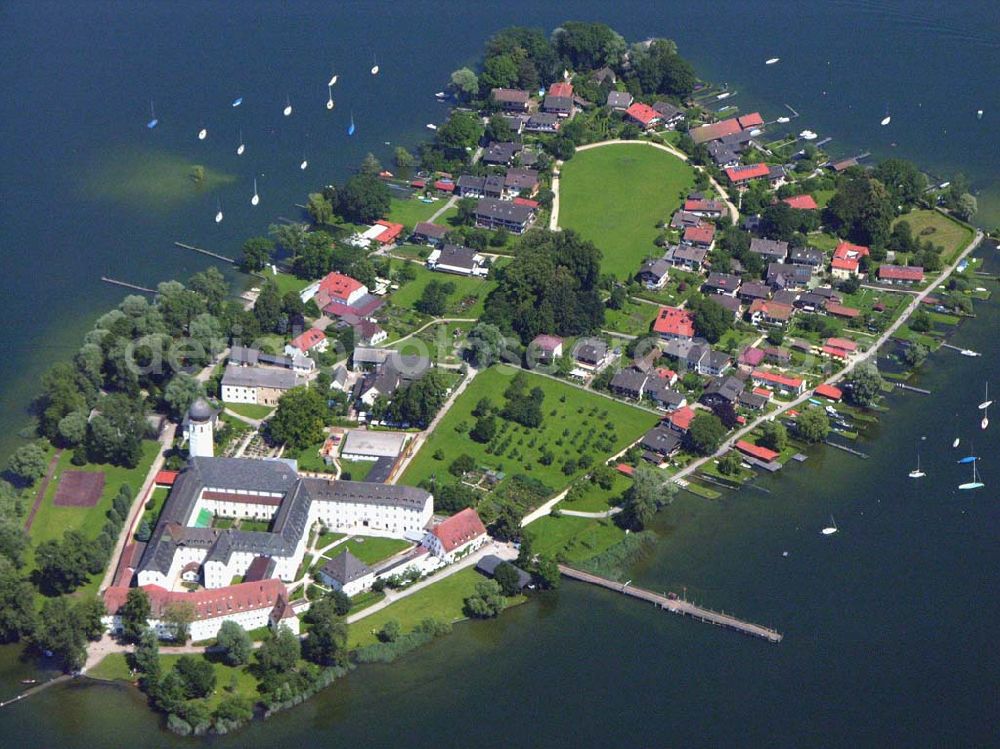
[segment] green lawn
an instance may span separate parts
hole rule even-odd
[[[299,292],[311,283],[312,281],[305,279],[300,279],[293,275],[285,273],[279,273],[275,275],[265,271],[264,275],[275,282],[281,295],[289,291]],[[253,285],[259,285],[258,282]]]
[[[578,153],[563,165],[560,180],[560,226],[577,230],[582,236],[594,242],[603,254],[602,270],[623,279],[635,275],[645,255],[655,252],[654,241],[660,231],[655,225],[669,218],[693,184],[693,168],[665,151],[639,143],[599,147]]]
[[[941,258],[943,265],[948,263],[973,239],[973,230],[953,219],[935,210],[924,209],[912,211],[898,218],[893,224],[903,221],[909,222],[913,237],[922,243],[928,241],[944,248]]]
[[[430,203],[423,202],[415,197],[408,199],[400,199],[395,197],[391,199],[390,211],[386,219],[391,222],[402,223],[407,229],[407,234],[412,231],[416,224],[423,221],[428,221],[433,214],[445,205],[448,199],[442,198]]]
[[[341,477],[347,480],[348,474],[350,480],[357,481],[363,481],[367,476],[375,465],[376,461],[355,460],[346,460],[342,459],[339,461],[341,468]]]
[[[328,466],[320,455],[319,450],[322,446],[324,442],[318,442],[304,448],[296,453],[286,453],[285,457],[293,458],[298,461],[299,470],[320,473],[333,473],[334,469],[332,465]]]
[[[546,516],[526,526],[525,531],[532,538],[532,550],[537,554],[556,557],[571,562],[582,562],[604,551],[624,538],[625,532],[609,519],[599,520],[566,516],[558,517]]]
[[[504,366],[491,368],[479,374],[458,399],[417,454],[401,478],[403,484],[416,485],[436,474],[439,480],[453,482],[457,480],[446,469],[457,456],[466,453],[473,457],[478,465],[504,470],[508,474],[525,472],[556,491],[586,471],[579,468],[566,475],[561,468],[567,459],[577,460],[582,454],[590,455],[596,465],[632,442],[657,422],[656,415],[624,403],[611,400],[562,382],[527,373],[528,388],[540,387],[546,395],[542,404],[543,424],[536,429],[528,429],[502,419],[492,453],[486,452],[489,446],[472,441],[458,426],[472,427],[476,420],[471,413],[481,399],[488,398],[497,408],[503,405],[503,394],[517,370]],[[544,448],[551,450],[556,457],[550,466],[538,462]],[[606,431],[612,444],[608,450],[600,450],[588,441],[601,442]],[[443,461],[432,457],[439,449],[445,454]]]
[[[333,557],[346,550],[366,564],[371,565],[386,559],[414,545],[406,540],[371,536],[356,536],[345,542],[338,545],[330,552]]]
[[[376,632],[389,620],[396,620],[404,633],[411,631],[423,620],[429,618],[447,622],[456,622],[465,618],[463,611],[464,599],[474,594],[476,584],[484,580],[483,576],[471,568],[466,568],[430,585],[423,589],[351,625],[349,635],[349,648],[355,648],[377,642]],[[525,601],[523,596],[506,599],[509,606]]]
[[[621,497],[631,485],[631,481],[628,477],[616,472],[610,489],[604,489],[585,478],[580,480],[580,485],[584,488],[573,500],[567,499],[559,503],[558,508],[562,510],[568,510],[588,512],[603,512],[620,503]]]
[[[658,307],[647,303],[627,301],[621,310],[606,308],[604,329],[620,332],[628,335],[641,336],[649,332],[658,311]]]
[[[814,232],[807,235],[807,241],[808,245],[815,248],[823,251],[832,253],[841,240],[837,236],[822,232]]]
[[[321,534],[316,543],[316,548],[321,549],[345,537],[346,534],[331,532],[328,532]]]
[[[107,465],[93,465],[75,466],[71,464],[72,450],[65,450],[60,458],[52,481],[48,486],[42,503],[32,525],[30,533],[33,547],[46,540],[61,538],[65,530],[78,530],[87,538],[95,538],[106,520],[106,513],[114,496],[122,484],[129,484],[135,493],[139,491],[152,463],[159,451],[160,445],[154,441],[142,441],[143,454],[137,467],[132,469]],[[93,472],[104,472],[105,482],[101,498],[95,506],[87,508],[81,507],[57,507],[52,504],[59,479],[66,470]],[[33,555],[29,549],[26,561],[29,570],[33,562]]]
[[[225,408],[235,413],[254,420],[260,420],[270,415],[274,409],[272,406],[244,403],[226,403]]]
[[[482,315],[484,298],[495,286],[494,282],[477,278],[467,277],[431,271],[424,267],[413,264],[416,272],[416,277],[402,286],[389,297],[392,306],[409,311],[414,309],[414,305],[420,298],[426,286],[434,280],[444,283],[452,283],[455,288],[449,298],[444,316],[476,318]]]

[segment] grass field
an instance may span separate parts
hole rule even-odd
[[[386,217],[388,221],[402,223],[409,233],[417,223],[428,220],[437,211],[444,206],[447,200],[443,198],[430,203],[425,203],[416,198],[404,199],[392,198],[389,215]]]
[[[935,210],[922,209],[913,211],[898,218],[894,223],[905,220],[909,223],[913,237],[921,242],[929,241],[944,248],[941,258],[943,265],[948,263],[973,239],[973,230]]]
[[[568,498],[559,503],[558,508],[562,510],[568,510],[588,512],[601,512],[606,511],[620,502],[622,496],[631,485],[631,480],[627,477],[616,472],[615,476],[610,489],[604,489],[585,478],[580,480],[581,484],[584,488],[571,502]]]
[[[245,417],[255,420],[259,420],[264,418],[272,413],[274,408],[270,406],[256,404],[242,403],[228,403],[224,405],[228,410]]]
[[[339,459],[341,470],[341,477],[346,479],[348,473],[351,481],[363,481],[367,476],[375,465],[376,461],[352,460]]]
[[[623,539],[626,533],[609,519],[599,520],[566,516],[556,517],[546,516],[526,526],[525,531],[532,538],[532,550],[537,554],[564,559],[568,562],[580,562],[599,554]]]
[[[351,625],[349,635],[349,648],[355,648],[377,642],[376,632],[389,620],[396,620],[404,633],[412,631],[423,619],[431,618],[447,622],[456,622],[465,618],[463,611],[464,599],[474,593],[476,584],[484,580],[483,576],[471,568],[466,568],[447,577]],[[523,596],[507,599],[508,606],[523,602]]]
[[[649,332],[658,311],[658,307],[650,304],[628,300],[621,309],[617,310],[609,308],[605,309],[605,320],[604,329],[620,332],[628,335],[641,336]]]
[[[431,271],[424,267],[415,265],[416,277],[402,286],[399,290],[393,293],[389,298],[394,307],[411,310],[420,298],[425,288],[431,281],[436,280],[442,283],[453,283],[455,288],[449,297],[445,316],[467,317],[471,318],[478,317],[483,313],[483,303],[487,294],[491,291],[495,284],[486,280]]]
[[[293,275],[285,273],[279,273],[275,275],[265,272],[266,276],[275,282],[281,295],[289,291],[299,292],[312,282],[306,279],[300,279]],[[254,286],[258,286],[262,282],[258,279],[255,279]]]
[[[476,420],[471,413],[480,399],[487,398],[497,407],[502,406],[503,394],[515,373],[514,369],[505,366],[491,368],[479,374],[452,406],[402,476],[401,484],[415,485],[435,474],[443,481],[453,482],[457,480],[447,472],[447,467],[459,454],[468,453],[480,465],[505,470],[508,474],[525,472],[554,490],[565,486],[585,470],[578,468],[567,475],[561,470],[566,458],[577,459],[589,437],[583,430],[589,428],[597,438],[611,423],[610,435],[614,446],[605,453],[592,449],[584,449],[596,462],[604,460],[636,439],[657,422],[656,415],[555,380],[527,373],[528,388],[540,387],[545,394],[542,409],[544,420],[538,429],[528,429],[502,419],[499,425],[508,427],[502,442],[509,442],[508,449],[487,453],[487,446],[473,441],[458,426],[472,427]],[[551,466],[542,465],[538,460],[545,448],[556,454]],[[437,460],[432,456],[440,449],[445,454],[444,460]]]
[[[388,558],[413,545],[409,542],[398,539],[369,536],[357,536],[337,546],[329,553],[333,556],[338,555],[344,551],[348,551],[364,563],[370,565]]]
[[[152,463],[159,451],[159,443],[145,440],[142,444],[143,454],[138,466],[132,469],[106,465],[95,465],[75,466],[71,464],[72,450],[65,450],[60,458],[52,481],[48,486],[42,503],[32,525],[30,533],[33,547],[49,539],[60,539],[65,530],[79,530],[87,539],[96,537],[105,520],[113,498],[122,484],[129,484],[137,494]],[[94,507],[54,506],[52,501],[58,484],[58,478],[67,470],[105,473],[105,485],[100,499]],[[26,561],[29,570],[33,562],[33,553],[29,550]]]
[[[656,249],[653,243],[658,234],[657,223],[669,219],[693,184],[693,168],[661,149],[637,143],[599,147],[578,153],[563,165],[560,180],[560,227],[573,229],[596,244],[603,254],[602,270],[623,279],[631,277],[637,272],[644,257]]]

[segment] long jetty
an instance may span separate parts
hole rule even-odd
[[[156,294],[156,290],[146,287],[112,278],[103,275],[100,280],[109,284],[118,286],[145,293]]]
[[[12,705],[45,689],[56,684],[61,683],[73,678],[71,674],[64,674],[49,680],[38,684],[6,700],[0,702],[0,708],[6,707]]]
[[[662,595],[651,591],[614,581],[560,564],[559,569],[561,574],[569,578],[599,586],[635,598],[652,603],[659,608],[674,613],[689,616],[698,620],[775,643],[781,642],[784,636],[774,629],[744,621],[732,615],[714,611],[673,596]]]
[[[173,242],[177,247],[194,251],[222,261],[232,264],[236,263],[235,259],[215,252],[180,242]]]

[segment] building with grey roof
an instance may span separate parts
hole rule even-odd
[[[482,228],[495,229],[504,229],[515,234],[522,234],[528,229],[535,218],[535,212],[532,207],[511,202],[490,198],[483,198],[478,201],[474,214],[476,225]]]
[[[318,573],[320,580],[335,590],[341,590],[349,596],[353,596],[369,587],[374,580],[374,573],[371,568],[348,551],[345,550],[325,563]]]
[[[240,366],[234,363],[228,363],[221,382],[222,401],[228,403],[247,403],[274,406],[285,392],[306,382],[294,371],[277,367]]]

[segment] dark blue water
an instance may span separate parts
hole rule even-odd
[[[672,36],[705,77],[730,83],[737,103],[777,117],[787,102],[842,152],[900,153],[943,175],[964,170],[986,197],[996,194],[1000,160],[995,134],[999,69],[996,3],[767,3],[472,4],[442,3],[44,3],[0,5],[0,86],[0,239],[3,255],[0,346],[0,448],[9,449],[37,374],[49,361],[71,354],[88,323],[122,295],[97,280],[103,273],[147,285],[204,268],[203,257],[172,248],[175,239],[234,254],[242,240],[295,211],[308,189],[343,177],[369,149],[388,161],[393,143],[415,144],[443,111],[433,98],[453,69],[475,61],[486,36],[513,22],[551,27],[567,17],[606,20],[630,38]],[[656,589],[686,588],[692,597],[780,628],[787,639],[777,648],[663,614],[611,594],[572,585],[488,624],[474,624],[391,667],[363,669],[307,705],[223,742],[234,746],[283,744],[548,745],[982,745],[995,743],[998,597],[997,431],[974,435],[989,488],[971,497],[954,489],[963,479],[949,448],[956,422],[966,440],[973,436],[981,383],[998,369],[997,304],[988,303],[957,333],[957,341],[988,353],[980,360],[936,354],[919,383],[935,395],[896,399],[864,461],[827,449],[764,484],[771,494],[749,490],[713,503],[688,498],[661,514],[659,551],[636,571],[636,580]],[[110,746],[141,740],[150,746],[174,744],[130,690],[72,685],[0,711],[0,734],[17,746]],[[210,190],[163,188],[164,177],[197,163],[233,179]],[[0,664],[5,693],[23,676],[9,649]],[[905,479],[923,434],[925,481]],[[817,534],[832,512],[843,531],[830,540]],[[336,70],[335,111],[327,113],[325,82]],[[260,174],[261,206],[248,206],[254,174]],[[151,97],[162,124],[145,129]],[[239,127],[248,143],[244,158],[234,154]],[[358,132],[348,139],[345,126],[353,109]],[[291,119],[280,116],[287,95],[296,109]],[[368,74],[374,52],[382,69],[376,78]],[[212,221],[219,200],[226,214],[222,225]],[[877,126],[888,104],[892,127]],[[985,213],[1000,204],[980,199]]]

